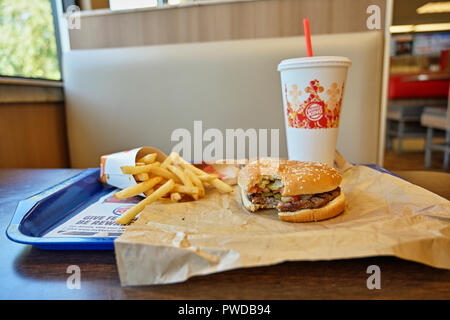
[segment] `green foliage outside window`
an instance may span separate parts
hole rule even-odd
[[[42,78],[56,80],[60,80],[61,78],[59,69],[52,12],[50,0],[0,0],[0,75],[5,76],[14,76],[34,78]]]

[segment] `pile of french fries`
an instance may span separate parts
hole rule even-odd
[[[118,199],[126,199],[143,193],[147,197],[128,210],[115,221],[120,224],[127,224],[131,222],[137,214],[143,210],[145,206],[161,198],[169,196],[172,202],[177,202],[187,197],[197,200],[205,195],[204,183],[208,183],[223,193],[232,192],[233,190],[231,186],[220,180],[217,174],[209,174],[201,170],[183,159],[178,153],[173,152],[161,163],[156,161],[157,155],[156,153],[149,154],[140,159],[138,159],[135,166],[121,166],[122,173],[133,175],[137,184],[122,190],[113,195]]]

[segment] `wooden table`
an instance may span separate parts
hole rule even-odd
[[[180,284],[135,287],[120,287],[114,254],[110,251],[46,251],[15,243],[6,238],[5,232],[18,202],[75,174],[80,170],[58,169],[56,170],[0,170],[0,299],[450,299],[450,270],[440,270],[416,263],[389,257],[311,262],[290,262],[268,267],[250,268],[197,277]],[[369,275],[366,271],[369,265],[378,265],[381,269],[381,290],[369,290],[365,284]],[[65,284],[69,276],[66,272],[69,265],[78,265],[81,270],[81,288],[69,290]]]

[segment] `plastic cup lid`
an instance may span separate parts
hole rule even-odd
[[[315,57],[308,57],[288,59],[282,61],[278,66],[278,71],[280,71],[288,69],[310,67],[318,67],[335,66],[350,67],[351,63],[351,60],[345,57],[331,56],[319,56]]]

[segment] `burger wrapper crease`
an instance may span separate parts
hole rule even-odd
[[[325,260],[380,256],[392,256],[421,263],[438,268],[450,269],[450,201],[400,178],[363,166],[353,166],[342,160],[338,162],[343,178],[341,187],[347,198],[346,210],[336,218],[312,223],[290,223],[279,220],[276,210],[266,210],[251,214],[242,207],[238,185],[234,187],[234,193],[222,194],[214,189],[207,189],[206,197],[197,201],[177,203],[155,203],[146,207],[139,217],[115,242],[116,259],[122,285],[144,285],[182,282],[193,276],[209,274],[237,268],[271,265],[286,261],[307,260]]]

